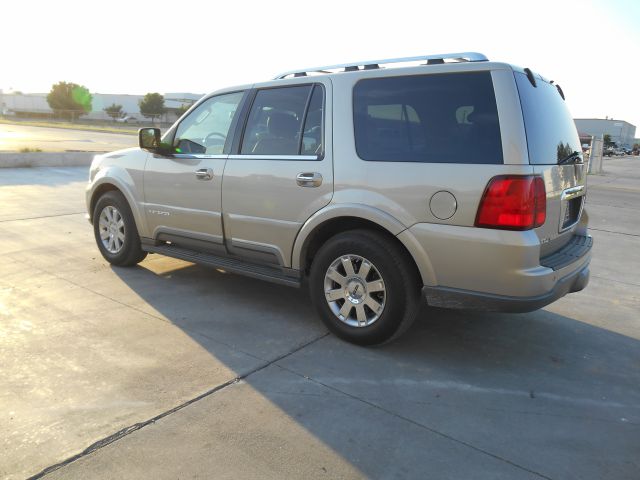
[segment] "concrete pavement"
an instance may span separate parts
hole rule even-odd
[[[137,146],[138,142],[136,135],[65,129],[0,123],[0,151],[18,151],[24,148],[39,149],[45,152],[82,151],[93,152],[101,152],[110,151]]]
[[[605,159],[605,177],[589,177],[588,207],[595,240],[591,285],[584,292],[568,296],[541,311],[521,315],[491,314],[424,309],[414,327],[396,343],[382,348],[362,349],[328,336],[302,292],[153,255],[134,269],[111,268],[99,255],[83,213],[84,168],[0,170],[0,361],[0,426],[1,436],[0,477],[20,478],[44,472],[44,478],[471,478],[636,479],[640,470],[640,276],[640,263],[640,161],[636,158]]]

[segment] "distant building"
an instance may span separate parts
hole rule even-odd
[[[28,94],[16,93],[4,93],[0,92],[0,114],[27,117],[52,118],[53,113],[46,99],[47,93],[32,93]],[[103,110],[113,104],[121,105],[123,114],[136,117],[140,120],[144,119],[139,110],[139,102],[145,96],[141,95],[111,94],[92,93],[92,111],[82,117],[83,119],[98,120],[109,120],[110,118]],[[164,93],[166,109],[167,107],[166,121],[174,121],[176,117],[176,111],[183,105],[190,106],[203,96],[198,94],[179,92],[181,93]]]
[[[11,93],[2,93],[1,100],[4,115],[14,115],[23,116],[27,114],[32,114],[35,116],[49,116],[52,112],[47,102],[46,98],[47,94],[33,94]]]
[[[581,136],[584,134],[597,137],[605,135],[610,135],[611,141],[621,146],[630,147],[633,145],[635,136],[636,128],[635,126],[625,121],[610,119],[575,119],[576,128]]]

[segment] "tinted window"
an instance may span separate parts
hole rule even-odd
[[[503,163],[501,140],[497,110],[492,81],[489,72],[462,73],[380,78],[360,81],[354,88],[354,121],[356,148],[359,156],[364,160],[383,161],[445,163]]]
[[[234,115],[243,96],[243,92],[239,92],[211,97],[203,102],[184,119],[177,128],[174,144],[176,148],[176,153],[188,153],[213,155],[222,154]]]
[[[323,123],[324,113],[323,88],[317,85],[315,85],[306,115],[301,150],[302,155],[321,155],[323,148]]]
[[[555,86],[537,78],[537,87],[533,86],[525,74],[517,72],[515,76],[521,102],[529,152],[529,160],[531,164],[555,164],[575,151],[581,152],[581,146],[574,122],[566,104]]]
[[[251,109],[246,127],[241,150],[241,154],[267,155],[298,155],[300,150],[303,117],[312,86],[303,86],[267,89],[258,91]]]

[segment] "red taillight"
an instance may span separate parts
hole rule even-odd
[[[544,183],[541,177],[533,176],[498,176],[491,179],[482,197],[478,211],[475,224],[477,227],[516,230],[526,230],[541,226],[546,220],[546,192]]]

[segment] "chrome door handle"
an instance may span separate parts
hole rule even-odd
[[[214,177],[213,171],[210,167],[205,169],[200,169],[195,172],[195,174],[198,180],[210,180]]]
[[[299,173],[296,178],[297,184],[302,187],[319,187],[322,183],[322,174],[315,172],[308,172],[306,173]]]

